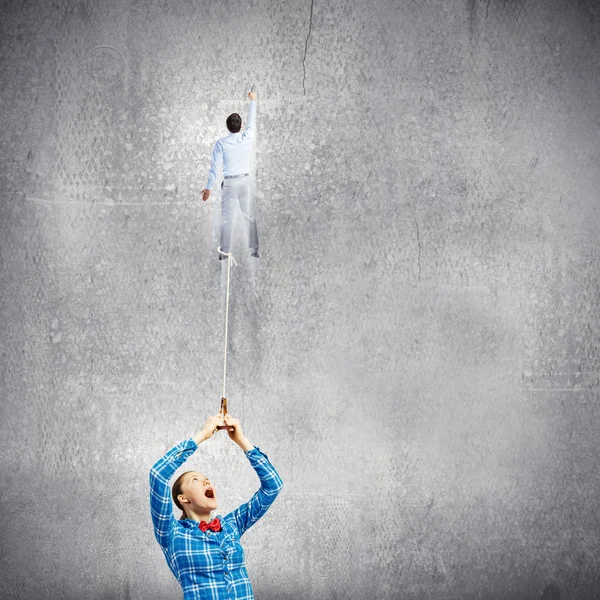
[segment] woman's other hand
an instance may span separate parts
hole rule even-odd
[[[239,445],[242,444],[245,439],[243,432],[242,427],[239,420],[233,417],[228,413],[224,417],[225,426],[226,425],[234,429],[227,429],[227,432],[230,438]]]
[[[220,412],[215,415],[209,416],[200,431],[198,432],[197,437],[202,441],[209,439],[215,433],[217,426],[225,425],[223,416]]]

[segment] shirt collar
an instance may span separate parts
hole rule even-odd
[[[183,519],[179,520],[180,523],[187,528],[198,528],[200,522],[196,520],[185,518],[187,519]],[[213,518],[218,517],[222,524],[223,518],[220,513],[211,517]]]

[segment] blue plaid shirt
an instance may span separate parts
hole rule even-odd
[[[170,568],[182,587],[184,595],[183,600],[226,599],[255,600],[244,561],[244,552],[239,540],[246,530],[264,515],[281,490],[284,483],[266,455],[256,446],[244,453],[260,478],[261,486],[251,499],[223,517],[218,513],[222,528],[219,532],[200,530],[198,521],[190,519],[176,520],[173,514],[171,490],[168,483],[174,473],[198,447],[195,441],[191,438],[178,443],[153,465],[150,471],[150,511],[155,535]]]

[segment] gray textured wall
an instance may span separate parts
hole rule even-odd
[[[182,595],[152,535],[148,504],[148,468],[166,449],[195,432],[220,405],[226,264],[216,260],[220,187],[206,204],[201,201],[211,148],[230,112],[247,113],[246,91],[254,81],[259,91],[256,150],[253,158],[261,254],[258,264],[248,257],[239,213],[232,250],[240,266],[232,267],[227,396],[249,439],[268,453],[286,485],[265,518],[242,538],[257,599],[600,598],[598,500],[600,332],[599,6],[594,0],[312,1],[17,1],[1,3],[0,207],[1,379],[0,596],[7,599],[176,599]],[[259,482],[241,451],[222,434],[201,447],[186,466],[204,471],[220,489],[222,514],[251,497]]]

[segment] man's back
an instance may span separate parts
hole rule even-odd
[[[210,190],[216,181],[219,165],[222,164],[224,176],[230,176],[245,173],[249,173],[249,166],[250,156],[255,136],[256,104],[257,100],[251,100],[250,102],[246,129],[242,132],[232,133],[217,140],[213,148],[211,165],[209,171],[209,175],[206,189]]]

